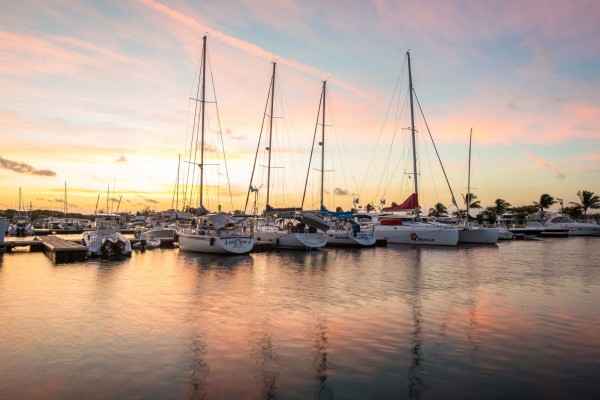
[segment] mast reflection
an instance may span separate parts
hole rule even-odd
[[[253,346],[252,355],[255,361],[254,375],[262,395],[262,399],[273,400],[278,398],[277,391],[277,381],[279,377],[281,367],[279,361],[279,357],[276,351],[268,325],[263,332],[257,332],[258,337]]]
[[[421,248],[415,248],[415,261],[413,266],[408,267],[414,269],[408,274],[412,281],[409,300],[411,305],[413,326],[410,343],[411,345],[411,362],[408,373],[408,394],[410,399],[420,399],[422,393],[426,388],[423,377],[424,369],[424,359],[422,353],[422,348],[424,341],[424,336],[422,330],[422,322],[423,320],[421,298],[421,276],[422,272],[421,257]]]
[[[188,399],[200,400],[209,398],[208,393],[208,387],[207,380],[210,369],[206,360],[207,350],[207,345],[203,338],[199,335],[195,335],[192,339],[191,349],[193,353],[193,360],[189,368],[190,372],[190,394]]]
[[[315,339],[313,353],[313,366],[316,373],[315,377],[318,383],[315,393],[314,398],[320,400],[333,399],[333,393],[327,382],[329,375],[329,368],[328,355],[329,351],[328,334],[328,329],[326,321],[319,321],[315,326]]]

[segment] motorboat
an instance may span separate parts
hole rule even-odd
[[[154,227],[150,228],[146,228],[145,230],[140,230],[140,237],[146,239],[174,239],[176,232],[176,226],[164,226],[164,224],[160,222],[157,222]],[[136,228],[136,234],[139,232]]]
[[[100,256],[104,258],[117,258],[131,255],[132,251],[132,247],[128,238],[121,234],[120,229],[120,216],[117,214],[96,214],[95,226],[94,230],[84,232],[82,236],[82,244],[88,248],[87,257]]]
[[[28,217],[21,215],[14,217],[13,222],[9,225],[7,233],[8,233],[8,236],[27,237],[34,235],[34,228],[30,221]]]
[[[155,239],[144,239],[138,242],[136,242],[133,246],[134,249],[139,250],[137,249],[143,250],[159,248],[161,245],[161,240],[157,238]]]
[[[499,229],[492,227],[487,227],[476,225],[468,225],[458,229],[459,237],[458,242],[461,243],[484,244],[492,244],[496,243],[499,239]]]
[[[575,221],[568,216],[560,215],[556,215],[545,221],[543,225],[545,229],[553,229],[557,228],[566,230],[568,236],[600,236],[600,224],[588,223],[583,223]]]

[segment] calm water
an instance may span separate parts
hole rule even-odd
[[[262,253],[238,257],[197,255],[170,249],[146,251],[119,262],[93,260],[83,263],[55,265],[42,253],[8,254],[0,258],[0,398],[13,399],[334,399],[401,399],[482,398],[583,399],[600,398],[600,237],[509,242],[490,247],[418,248],[398,245],[360,250],[328,249],[311,253],[297,252]]]

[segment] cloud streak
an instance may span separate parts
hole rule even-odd
[[[0,156],[0,168],[10,170],[19,173],[24,174],[28,174],[40,176],[56,176],[55,172],[48,169],[38,169],[30,165],[23,162],[15,161],[4,158]]]
[[[562,181],[566,179],[566,175],[561,171],[555,167],[553,166],[547,161],[534,154],[533,152],[527,150],[526,157],[534,161],[538,164],[546,168],[555,173],[558,179]]]

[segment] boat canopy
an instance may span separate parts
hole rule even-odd
[[[351,211],[345,212],[334,212],[327,210],[325,206],[322,206],[320,210],[321,213],[326,216],[330,216],[335,217],[339,219],[348,219],[352,218],[353,215]]]

